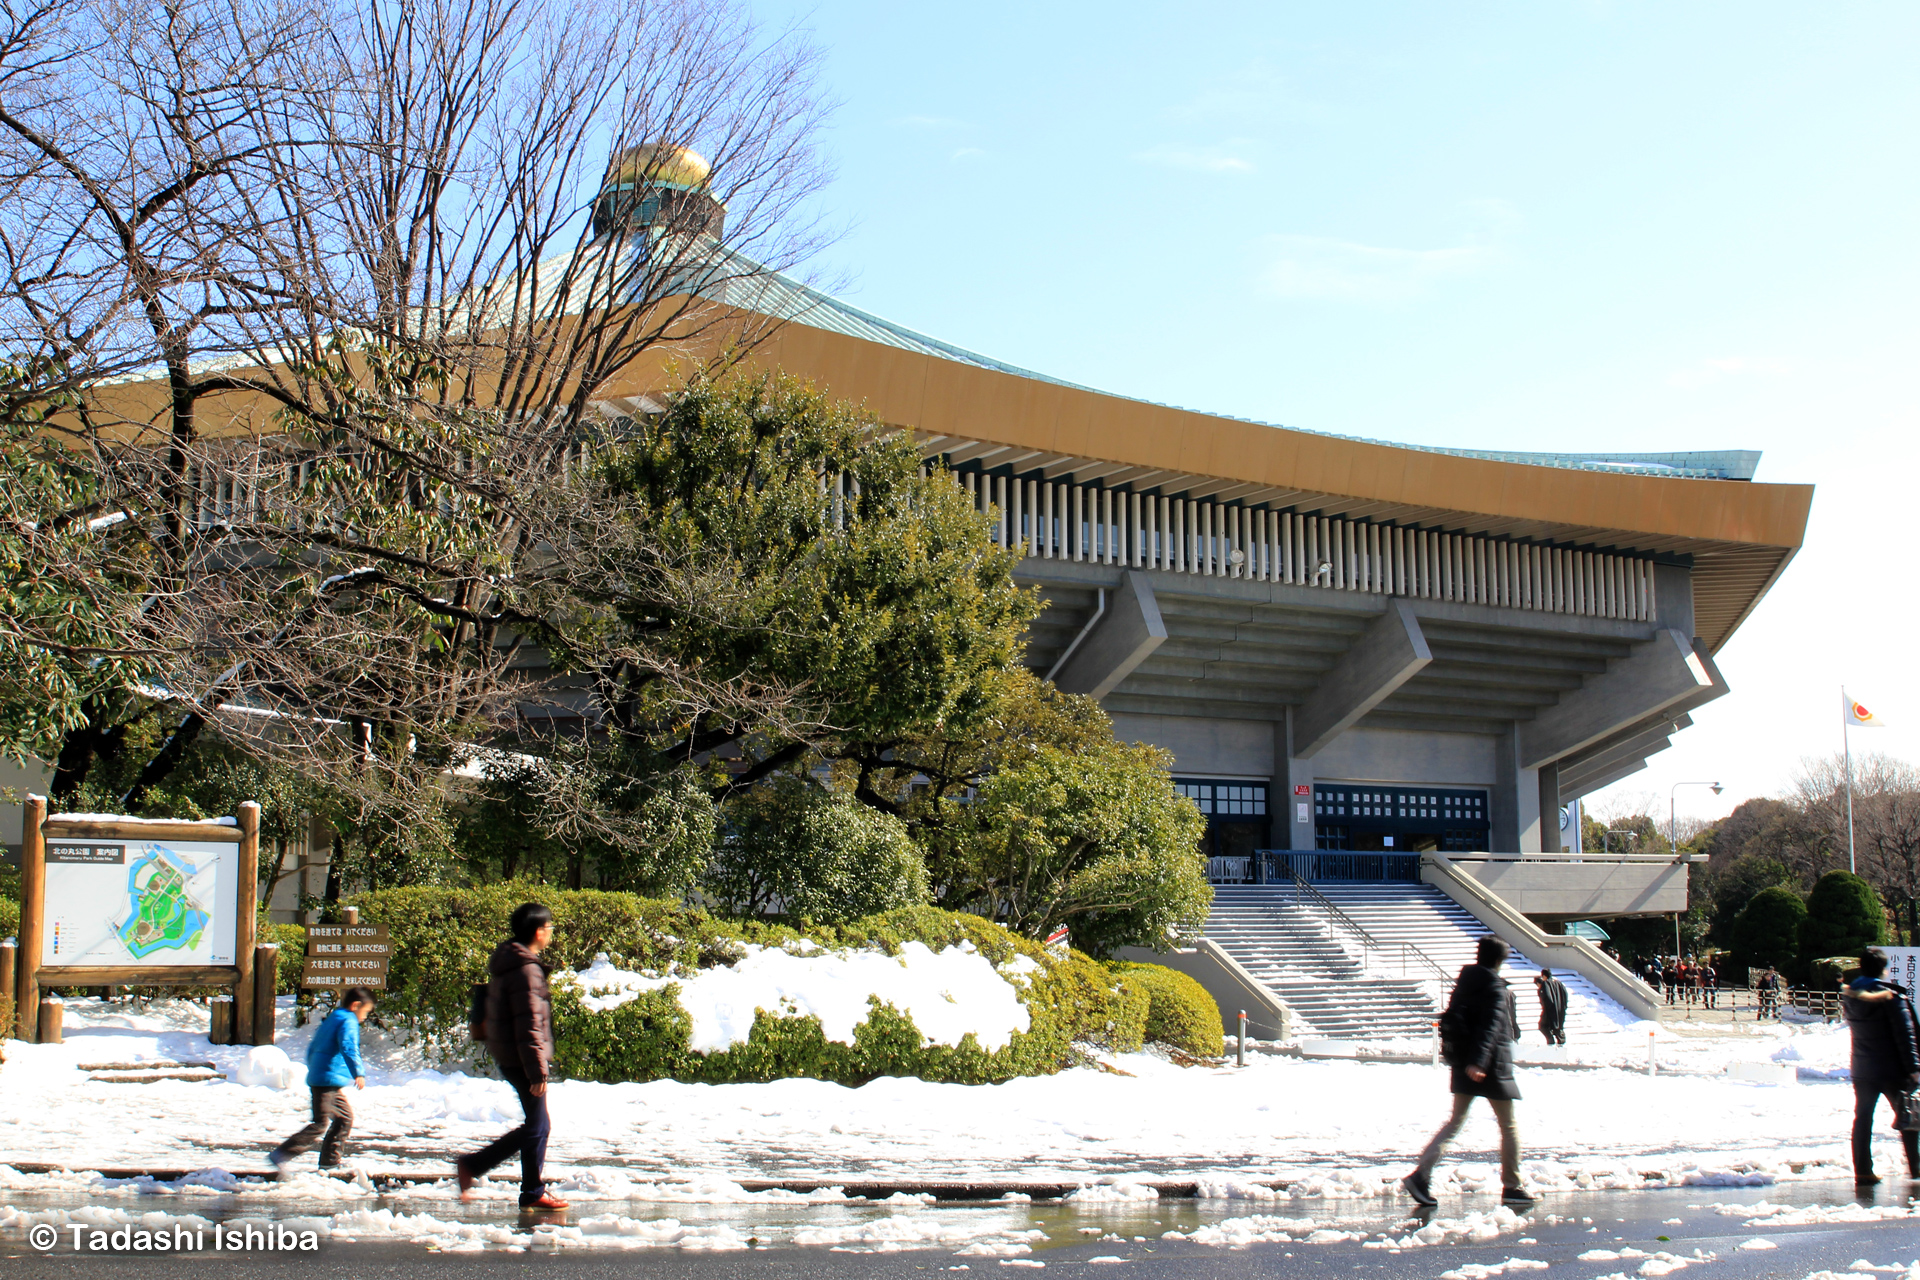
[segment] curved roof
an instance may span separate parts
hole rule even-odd
[[[1569,451],[1518,453],[1397,444],[1307,431],[1117,396],[993,359],[868,313],[778,273],[739,271],[737,263],[700,294],[754,316],[782,321],[751,349],[746,362],[808,378],[838,397],[858,400],[886,423],[915,431],[927,452],[952,462],[1355,518],[1680,559],[1692,565],[1697,635],[1714,651],[1723,645],[1789,562],[1804,538],[1813,486],[1753,482],[1758,452],[1735,450],[1635,454]],[[631,368],[608,398],[656,393],[671,386],[665,354],[649,368]]]

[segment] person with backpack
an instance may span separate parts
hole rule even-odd
[[[1536,977],[1536,988],[1540,1006],[1539,1029],[1550,1045],[1566,1045],[1565,1027],[1568,1005],[1568,992],[1566,987],[1552,975],[1551,971],[1543,968]]]
[[[1871,1149],[1872,1118],[1882,1096],[1892,1107],[1911,1177],[1920,1180],[1920,1114],[1916,1113],[1916,1090],[1920,1090],[1920,1030],[1910,993],[1897,983],[1886,980],[1887,956],[1876,948],[1868,948],[1860,958],[1860,974],[1843,988],[1843,1009],[1851,1037],[1850,1074],[1856,1100],[1850,1141],[1857,1185],[1874,1185],[1882,1180],[1873,1172]]]
[[[483,1149],[455,1160],[456,1179],[462,1199],[467,1197],[477,1179],[518,1151],[521,1161],[520,1207],[531,1210],[563,1210],[569,1205],[547,1191],[542,1175],[550,1128],[547,1099],[554,1044],[547,966],[538,957],[551,944],[554,931],[552,912],[542,904],[528,902],[517,907],[510,918],[510,937],[497,947],[489,961],[489,975],[473,1033],[486,1044],[505,1080],[514,1088],[523,1112],[523,1123]]]
[[[337,1007],[316,1027],[306,1055],[312,1122],[284,1141],[267,1158],[279,1177],[290,1160],[321,1143],[320,1169],[339,1167],[354,1121],[354,1112],[344,1092],[348,1084],[364,1090],[365,1074],[359,1051],[360,1027],[376,1003],[370,989],[356,985],[341,992]]]
[[[1781,980],[1776,968],[1771,966],[1759,977],[1757,986],[1759,1001],[1758,1018],[1770,1017],[1779,1018],[1779,994],[1781,986]]]
[[[1506,944],[1495,937],[1480,938],[1474,964],[1462,968],[1440,1022],[1443,1058],[1451,1068],[1452,1114],[1426,1146],[1414,1171],[1402,1180],[1402,1187],[1422,1207],[1437,1204],[1430,1190],[1431,1171],[1464,1122],[1473,1098],[1487,1098],[1501,1130],[1502,1200],[1506,1204],[1522,1208],[1535,1202],[1521,1183],[1518,1133],[1513,1103],[1520,1097],[1513,1071],[1512,1045],[1519,1037],[1515,997],[1498,971],[1510,953]]]

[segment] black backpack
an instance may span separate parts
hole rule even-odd
[[[1464,1018],[1455,1009],[1450,1001],[1448,1007],[1441,1013],[1438,1024],[1441,1060],[1450,1067],[1459,1067],[1464,1065],[1465,1050],[1464,1045],[1467,1029]]]
[[[470,1039],[483,1044],[488,1040],[486,1012],[489,982],[470,985],[469,1013],[468,1018]]]

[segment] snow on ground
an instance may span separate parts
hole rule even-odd
[[[1028,957],[1018,957],[1002,974],[968,942],[935,952],[919,942],[907,942],[896,957],[877,951],[817,951],[798,955],[779,948],[749,946],[736,964],[707,968],[687,977],[659,976],[620,970],[601,953],[590,967],[573,976],[586,992],[588,1008],[607,1009],[626,1003],[642,992],[677,983],[679,1003],[692,1019],[692,1048],[705,1054],[747,1041],[758,1008],[819,1017],[827,1039],[852,1044],[855,1027],[870,1017],[869,994],[911,1016],[917,1028],[931,1043],[953,1046],[971,1032],[988,1052],[1007,1046],[1014,1032],[1028,1031],[1031,1019],[1013,980],[1038,968]]]
[[[982,1087],[883,1077],[857,1089],[808,1079],[733,1085],[559,1083],[549,1096],[554,1125],[550,1159],[568,1194],[586,1198],[604,1181],[611,1199],[707,1196],[693,1180],[774,1177],[1056,1180],[1119,1187],[1130,1180],[1204,1176],[1227,1195],[1259,1198],[1256,1180],[1289,1179],[1292,1200],[1388,1196],[1446,1109],[1446,1075],[1433,1067],[1250,1055],[1246,1069],[1181,1067],[1146,1052],[1110,1060],[1120,1073],[1087,1068]],[[1851,1091],[1834,1083],[1763,1085],[1707,1074],[1735,1061],[1766,1061],[1789,1047],[1812,1061],[1835,1061],[1845,1050],[1843,1029],[1766,1025],[1739,1039],[1661,1041],[1662,1059],[1699,1074],[1649,1076],[1634,1070],[1521,1070],[1521,1124],[1529,1178],[1542,1190],[1670,1185],[1765,1186],[1780,1180],[1844,1176]],[[250,1049],[207,1044],[204,1005],[162,1000],[147,1006],[80,1000],[68,1004],[65,1045],[10,1044],[0,1075],[0,1163],[60,1162],[75,1167],[262,1170],[267,1149],[307,1119],[300,1073],[253,1070],[239,1082]],[[374,1171],[439,1171],[519,1120],[514,1096],[499,1080],[421,1067],[414,1052],[367,1028],[368,1089],[349,1092],[358,1117],[349,1161]],[[158,1059],[213,1061],[235,1078],[208,1083],[91,1084],[79,1064]],[[1492,1117],[1478,1107],[1435,1183],[1441,1195],[1494,1186]],[[283,1006],[281,1046],[297,1064],[310,1034]]]

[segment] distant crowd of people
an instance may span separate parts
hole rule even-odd
[[[1667,1004],[1699,1005],[1704,1008],[1717,1008],[1720,973],[1708,959],[1675,957],[1650,959],[1642,966],[1639,976],[1657,991],[1664,988]]]

